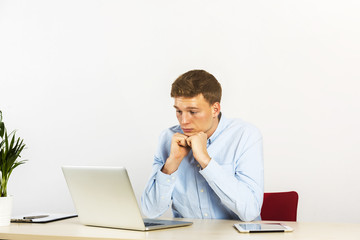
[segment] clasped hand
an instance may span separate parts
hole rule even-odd
[[[176,171],[181,162],[185,156],[189,153],[190,149],[192,149],[193,155],[195,159],[200,165],[204,169],[210,161],[210,157],[207,151],[207,134],[203,132],[199,132],[191,136],[187,136],[183,134],[179,133],[175,133],[172,138],[170,154],[162,170],[165,174],[170,174]]]

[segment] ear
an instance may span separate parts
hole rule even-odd
[[[221,110],[220,104],[219,102],[215,102],[212,106],[212,111],[214,119],[216,116],[217,118],[220,113],[220,109]]]

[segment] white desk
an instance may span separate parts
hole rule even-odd
[[[38,240],[74,240],[89,239],[93,240],[106,239],[146,239],[161,240],[166,239],[197,240],[202,239],[217,240],[252,239],[256,240],[260,239],[273,240],[292,240],[296,239],[317,240],[329,240],[333,239],[346,240],[360,240],[360,224],[328,223],[283,222],[294,228],[294,232],[286,233],[239,233],[233,226],[234,223],[238,223],[240,221],[226,220],[209,220],[187,219],[195,223],[191,226],[146,232],[133,231],[96,227],[84,226],[79,223],[77,218],[74,218],[66,220],[43,224],[13,223],[9,226],[5,227],[0,227],[0,239]]]

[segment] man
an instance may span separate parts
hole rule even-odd
[[[143,213],[148,217],[155,218],[163,214],[172,203],[173,217],[235,219],[245,221],[259,220],[263,197],[263,172],[262,139],[261,133],[253,126],[239,119],[226,119],[220,111],[221,86],[214,76],[203,70],[192,70],[178,77],[172,85],[171,94],[175,101],[174,107],[179,124],[162,132],[159,141],[159,145],[154,161],[152,174],[141,199]]]

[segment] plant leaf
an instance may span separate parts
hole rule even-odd
[[[5,131],[5,124],[4,123],[0,121],[0,137],[3,138]]]

